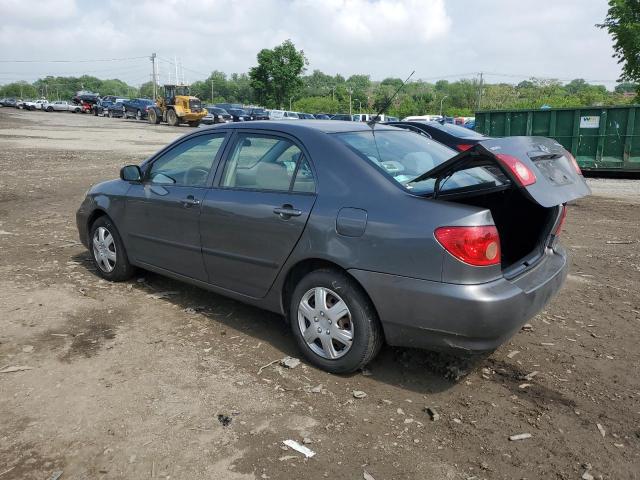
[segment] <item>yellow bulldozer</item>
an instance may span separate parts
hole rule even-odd
[[[148,112],[148,118],[150,123],[157,124],[161,122],[165,122],[171,126],[177,126],[182,123],[186,123],[192,127],[197,127],[202,119],[207,115],[207,110],[203,108],[200,99],[190,95],[189,86],[181,84],[177,85],[171,84],[165,84],[162,93],[156,100],[156,105],[150,108]]]

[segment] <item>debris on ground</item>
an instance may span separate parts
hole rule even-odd
[[[218,421],[222,424],[223,427],[227,427],[232,422],[232,418],[229,416],[225,414],[218,414],[217,417]]]
[[[33,367],[27,366],[8,366],[0,371],[0,373],[8,373],[24,371],[33,369]]]
[[[296,358],[288,356],[280,360],[280,365],[291,369],[295,368],[300,365],[301,361],[297,358]]]
[[[512,359],[521,351],[517,350],[513,350],[508,353],[507,356],[510,359]]]
[[[316,453],[303,445],[293,440],[289,439],[284,441],[283,440],[284,446],[285,445],[301,453],[306,457],[309,458],[313,457]]]
[[[366,471],[363,471],[363,479],[366,480],[375,480],[375,478],[370,474]]]
[[[353,390],[352,393],[353,397],[357,399],[361,399],[366,397],[367,396],[366,392],[358,390]]]
[[[429,416],[432,421],[437,421],[440,419],[440,415],[439,414],[435,409],[430,407],[426,407],[424,410]]]
[[[299,458],[298,457],[294,455],[288,455],[280,457],[279,456],[279,461],[286,461],[291,460]]]
[[[533,331],[533,326],[531,324],[527,323],[523,325],[522,328],[523,331]]]
[[[310,438],[306,437],[304,437],[302,441],[303,444],[311,444],[312,442],[312,440]]]
[[[527,381],[531,381],[534,377],[538,375],[539,373],[538,371],[534,371],[524,376],[523,375],[522,379]]]
[[[30,345],[26,345],[22,348],[22,352],[26,353],[30,353],[34,351],[34,346]]]
[[[64,471],[56,471],[52,473],[52,475],[47,479],[50,480],[57,480],[62,476],[63,472]]]
[[[167,297],[179,294],[179,292],[175,291],[162,291],[164,292],[159,292],[147,295],[148,298],[157,299],[155,300],[160,299],[167,298]]]
[[[519,434],[511,435],[509,438],[510,441],[517,441],[531,438],[532,436],[532,434],[528,433],[523,433]]]
[[[600,433],[603,438],[606,436],[606,431],[603,426],[599,423],[596,424],[596,425]]]

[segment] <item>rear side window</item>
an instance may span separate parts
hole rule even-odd
[[[257,190],[286,191],[307,192],[315,192],[315,185],[311,169],[300,148],[288,139],[266,135],[260,135],[240,134],[225,166],[220,185],[224,187]]]

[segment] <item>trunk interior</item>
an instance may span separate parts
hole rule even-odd
[[[536,258],[543,252],[544,243],[552,228],[558,213],[558,207],[545,208],[529,199],[514,186],[505,190],[452,200],[456,202],[489,209],[491,212],[500,236],[503,271],[522,264],[526,267],[535,262]]]

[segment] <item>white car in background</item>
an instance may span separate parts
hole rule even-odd
[[[67,101],[55,101],[53,102],[49,102],[43,105],[43,109],[49,112],[58,111],[70,111],[74,113],[78,113],[81,112],[82,108],[80,105],[77,105]]]
[[[297,120],[301,117],[295,112],[279,110],[270,110],[269,113],[269,120]]]
[[[409,116],[402,119],[402,121],[440,121],[444,118],[440,115],[422,115],[420,116]]]

